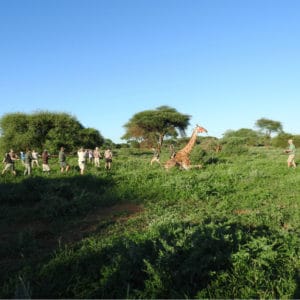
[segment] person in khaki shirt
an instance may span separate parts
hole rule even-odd
[[[94,164],[96,167],[100,167],[100,162],[101,154],[98,147],[97,146],[93,152],[94,160]]]
[[[289,148],[284,151],[289,154],[287,161],[287,165],[289,169],[291,167],[296,168],[295,157],[296,152],[296,148],[294,144],[293,145],[293,141],[294,140],[290,139],[288,140]]]
[[[80,169],[80,174],[83,175],[86,167],[86,161],[87,155],[88,155],[86,150],[82,149],[84,148],[82,147],[78,150],[77,155],[78,153],[78,165]]]
[[[59,153],[59,162],[61,170],[61,173],[65,172],[64,171],[68,172],[70,168],[69,164],[67,164],[66,160],[66,156],[64,150],[66,149],[63,147],[61,147]]]
[[[106,149],[104,153],[105,165],[105,169],[109,170],[111,169],[112,157],[112,152],[109,148],[107,149]]]

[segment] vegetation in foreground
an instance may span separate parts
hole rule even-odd
[[[299,169],[287,169],[284,155],[277,149],[256,148],[241,148],[235,154],[224,151],[220,153],[202,152],[201,157],[204,167],[199,170],[182,171],[175,169],[167,172],[157,164],[150,167],[151,153],[142,150],[120,149],[115,155],[112,171],[107,172],[102,168],[98,170],[90,166],[86,176],[80,176],[75,168],[68,174],[60,175],[57,163],[53,163],[51,175],[47,176],[36,170],[31,178],[6,174],[0,180],[1,227],[0,252],[1,250],[0,298],[24,297],[41,298],[300,298],[300,221],[299,208],[300,202]],[[197,159],[198,151],[191,156]]]

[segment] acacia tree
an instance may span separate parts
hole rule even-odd
[[[177,110],[168,106],[162,106],[152,110],[148,110],[140,112],[134,115],[124,126],[126,129],[126,134],[121,138],[127,140],[134,139],[138,141],[145,141],[151,144],[156,143],[158,146],[158,151],[160,151],[165,137],[178,137],[177,129],[181,133],[183,133],[189,124],[190,116],[188,115],[179,113]]]
[[[267,146],[269,146],[271,141],[271,137],[272,133],[281,133],[283,132],[282,125],[280,122],[264,118],[260,118],[262,119],[257,120],[255,124],[255,126],[259,128],[260,132],[264,134],[265,138],[264,144]]]
[[[255,126],[259,128],[260,130],[266,134],[266,136],[271,137],[271,134],[274,133],[278,133],[283,132],[283,128],[281,122],[268,119],[264,118],[260,118],[262,119],[257,120],[255,124]]]
[[[272,133],[281,133],[283,132],[283,128],[281,122],[272,120],[266,118],[262,118],[258,120],[257,120],[255,124],[256,128],[257,126],[261,132],[264,133],[267,141],[270,141]]]

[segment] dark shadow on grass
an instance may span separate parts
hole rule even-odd
[[[81,176],[66,177],[62,176],[57,178],[49,177],[42,177],[36,176],[27,178],[20,182],[14,183],[0,183],[0,204],[15,205],[23,205],[27,203],[33,204],[43,200],[46,197],[50,197],[54,195],[61,197],[67,200],[70,200],[84,191],[93,195],[99,195],[103,194],[114,186],[114,183],[111,177],[100,178],[95,176],[89,175]]]
[[[115,222],[112,218],[105,219],[105,214],[110,215],[110,208],[120,202],[115,183],[112,176],[97,177],[90,175],[69,177],[68,175],[57,178],[49,177],[29,177],[20,182],[10,183],[0,183],[0,214],[1,218],[0,225],[0,291],[5,281],[9,281],[10,276],[16,276],[20,270],[27,266],[35,264],[45,259],[65,243],[71,243],[79,240],[84,237],[106,228]],[[96,219],[86,221],[86,216],[95,212],[99,213],[104,220],[100,222]],[[14,295],[0,294],[1,298],[11,297]],[[93,226],[92,222],[99,224]]]
[[[300,299],[300,269],[298,269],[296,274],[295,275],[295,280],[297,284],[295,292],[293,297],[291,298],[296,299]]]
[[[281,282],[285,274],[286,267],[290,268],[289,259],[285,255],[289,248],[277,233],[264,226],[252,228],[247,227],[237,223],[228,223],[225,219],[218,222],[205,222],[201,224],[193,224],[185,222],[177,222],[167,223],[153,228],[147,233],[136,233],[129,236],[116,238],[108,241],[95,240],[72,250],[61,251],[56,258],[56,263],[50,261],[35,274],[31,280],[36,283],[33,298],[103,298],[112,299],[123,298],[158,299],[207,298],[260,298],[259,291],[269,288],[269,292],[273,293],[273,285],[276,281]],[[283,253],[279,265],[275,259],[267,268],[262,268],[261,278],[272,278],[270,286],[265,286],[265,282],[260,286],[249,282],[252,270],[251,261],[258,261],[261,249],[257,248],[257,244],[252,245],[254,240],[264,241],[266,247],[273,245],[278,246]],[[242,255],[241,249],[248,252],[249,257],[241,261],[236,271],[233,256]],[[248,289],[242,289],[249,284]],[[278,245],[274,242],[278,239]],[[274,295],[276,299],[280,295]]]

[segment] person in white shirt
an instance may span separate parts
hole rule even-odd
[[[77,153],[78,155],[78,163],[80,170],[80,174],[83,175],[84,173],[85,168],[86,164],[87,151],[85,150],[81,147],[78,151]]]
[[[32,157],[32,163],[31,161],[32,167],[33,169],[34,165],[35,163],[37,167],[38,165],[39,167],[38,156],[39,156],[38,153],[34,150],[33,149],[31,153]]]

